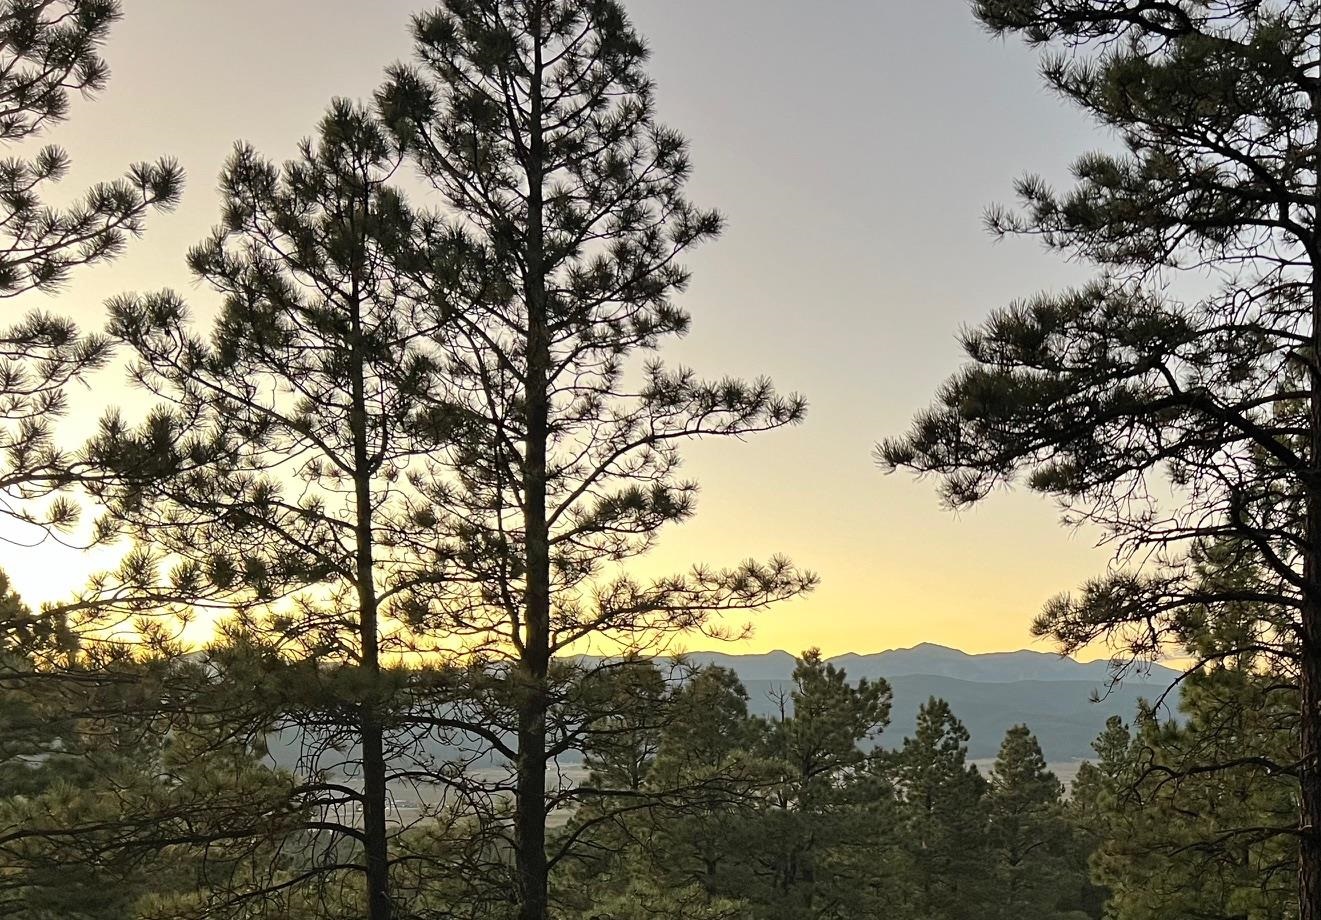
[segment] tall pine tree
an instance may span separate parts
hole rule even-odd
[[[103,628],[109,617],[212,605],[241,611],[212,656],[251,727],[277,727],[304,746],[302,802],[333,842],[317,848],[328,857],[305,874],[308,884],[342,887],[339,876],[348,868],[373,920],[390,918],[396,900],[390,892],[389,784],[425,777],[417,741],[432,728],[407,721],[418,673],[391,666],[390,657],[418,652],[410,616],[436,583],[443,544],[433,533],[434,515],[414,480],[434,443],[419,435],[436,404],[436,364],[428,355],[433,319],[420,313],[420,299],[444,296],[448,238],[431,218],[414,212],[392,182],[402,154],[368,110],[337,100],[296,158],[278,167],[244,144],[237,147],[222,176],[224,222],[188,256],[194,275],[222,297],[222,310],[208,336],[197,332],[180,297],[172,292],[120,299],[112,305],[112,335],[133,349],[133,377],[161,403],[141,426],[110,415],[88,455],[123,474],[99,494],[108,505],[107,522],[140,541],[122,567],[87,590],[90,625]]]
[[[976,0],[975,13],[992,30],[1049,49],[1041,69],[1047,86],[1118,136],[1120,151],[1084,155],[1074,165],[1075,187],[1060,193],[1035,176],[1020,181],[1021,212],[992,211],[993,230],[1039,237],[1051,248],[1101,267],[1101,278],[1078,290],[1042,295],[1012,305],[963,337],[970,364],[948,381],[908,436],[881,445],[885,465],[941,474],[945,497],[954,505],[972,504],[1021,473],[1030,487],[1059,499],[1070,521],[1095,524],[1119,549],[1123,566],[1049,605],[1035,628],[1071,651],[1103,639],[1140,656],[1182,649],[1182,623],[1195,611],[1233,622],[1250,603],[1254,624],[1210,653],[1219,659],[1259,650],[1299,680],[1299,822],[1281,833],[1299,843],[1299,901],[1302,920],[1321,918],[1321,359],[1321,200],[1318,196],[1321,110],[1321,7],[1313,0],[1244,3],[1233,0]],[[1208,564],[1234,577],[1206,578]]]
[[[758,863],[762,885],[753,891],[763,916],[799,920],[826,920],[867,914],[887,902],[886,873],[891,867],[885,857],[886,817],[893,823],[894,813],[886,811],[886,788],[867,781],[870,753],[890,719],[891,689],[883,679],[849,682],[844,670],[824,660],[817,649],[806,651],[796,664],[780,718],[770,721],[761,747],[776,779],[749,829],[747,854]]]
[[[1169,916],[1297,917],[1296,844],[1290,833],[1296,808],[1298,779],[1291,759],[1296,748],[1297,713],[1296,690],[1288,676],[1269,670],[1261,661],[1224,663],[1189,676],[1183,683],[1180,721],[1159,722],[1150,712],[1142,713],[1132,732],[1113,719],[1094,745],[1098,761],[1079,772],[1070,805],[1077,825],[1090,841],[1094,877],[1107,891],[1107,915],[1119,920],[1156,920]]]
[[[547,851],[547,808],[573,794],[546,784],[553,758],[581,746],[592,719],[573,717],[561,706],[576,669],[553,659],[594,643],[605,651],[653,649],[668,634],[700,629],[714,611],[758,608],[809,589],[813,579],[781,559],[642,581],[623,572],[620,565],[651,548],[662,528],[693,514],[697,486],[679,476],[677,445],[698,437],[741,436],[797,423],[805,412],[803,399],[779,396],[767,381],[709,380],[647,358],[663,341],[688,331],[689,315],[673,301],[689,282],[681,257],[720,231],[721,219],[683,197],[690,166],[684,138],[657,123],[645,46],[616,0],[451,0],[415,22],[417,64],[396,68],[378,98],[384,115],[422,173],[450,206],[483,263],[477,271],[484,284],[443,333],[451,429],[462,432],[436,460],[437,530],[452,540],[456,591],[435,600],[428,618],[488,657],[487,673],[498,675],[475,721],[503,727],[510,740],[497,746],[512,763],[514,886],[521,920],[543,920],[548,914],[548,873],[564,853]]]
[[[987,916],[1007,920],[1024,916],[1049,920],[1084,916],[1082,910],[1088,889],[1085,860],[1078,859],[1079,841],[1065,814],[1062,784],[1047,766],[1038,741],[1027,726],[1019,725],[1008,730],[991,773],[988,800],[988,835],[992,865]]]
[[[989,858],[987,812],[987,781],[967,758],[968,732],[944,700],[933,698],[919,708],[914,736],[906,737],[890,768],[900,795],[903,845],[907,855],[903,904],[910,915],[931,920],[968,920],[983,916],[988,898]]]

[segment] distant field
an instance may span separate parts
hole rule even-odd
[[[1065,762],[1051,762],[1046,765],[1064,785],[1067,792],[1076,778],[1083,761],[1067,761]],[[984,776],[988,776],[994,767],[994,759],[977,759],[970,761],[977,766]]]

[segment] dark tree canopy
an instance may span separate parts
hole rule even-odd
[[[426,457],[438,446],[426,433],[440,397],[430,308],[449,283],[451,237],[430,214],[415,211],[393,182],[403,155],[379,120],[363,107],[339,99],[292,160],[278,166],[240,143],[222,174],[223,220],[212,236],[188,254],[193,274],[223,299],[220,314],[209,334],[197,330],[180,295],[171,292],[115,300],[110,334],[133,351],[133,378],[161,402],[139,426],[110,413],[87,455],[117,475],[97,492],[109,509],[105,524],[136,539],[139,546],[116,571],[96,580],[85,593],[86,627],[104,629],[121,617],[151,618],[209,608],[239,611],[224,625],[212,660],[235,699],[235,720],[277,731],[302,750],[297,807],[317,816],[308,837],[319,858],[309,861],[301,887],[273,879],[286,900],[348,885],[361,892],[370,918],[384,920],[406,901],[389,890],[398,831],[386,827],[390,784],[411,789],[430,767],[419,763],[418,737],[430,731],[408,719],[407,678],[390,661],[422,650],[416,609],[440,581],[444,547],[425,491]],[[361,814],[361,828],[345,814]]]
[[[1098,266],[1099,278],[1080,289],[1040,295],[1012,304],[962,336],[968,364],[948,380],[909,434],[879,446],[884,466],[935,474],[950,505],[967,505],[1016,480],[1058,500],[1068,521],[1093,524],[1119,549],[1109,574],[1049,603],[1035,627],[1070,652],[1104,640],[1128,655],[1153,656],[1194,646],[1210,661],[1262,652],[1301,688],[1302,904],[1308,920],[1321,911],[1321,727],[1321,346],[1321,245],[1318,126],[1321,121],[1321,11],[1315,2],[1231,2],[1227,0],[978,0],[975,12],[994,33],[1015,35],[1046,50],[1041,74],[1049,87],[1116,135],[1118,151],[1086,154],[1073,163],[1075,186],[1059,192],[1033,176],[1018,182],[1019,210],[992,209],[988,222],[997,233],[1037,236],[1050,248]],[[1216,631],[1219,642],[1199,645],[1195,633],[1209,618],[1235,627]]]

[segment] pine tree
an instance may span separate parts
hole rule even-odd
[[[69,386],[109,361],[111,348],[106,336],[83,334],[72,320],[57,311],[34,311],[20,318],[13,314],[0,332],[0,515],[42,528],[69,529],[78,519],[78,507],[64,492],[72,483],[103,478],[107,472],[62,449],[55,441],[55,423],[67,412]],[[71,169],[68,153],[50,144],[25,157],[13,156],[0,163],[0,298],[15,298],[28,292],[57,292],[78,267],[109,261],[122,253],[129,238],[142,233],[148,213],[172,209],[180,197],[183,173],[169,159],[133,165],[123,178],[94,185],[66,207],[57,207],[43,200]],[[110,72],[100,53],[121,10],[117,0],[8,0],[0,5],[0,143],[17,144],[37,139],[45,129],[66,119],[72,93],[92,97],[105,87]],[[61,668],[73,661],[77,643],[63,617],[31,612],[9,589],[8,580],[0,577],[0,708],[4,742],[0,744],[0,795],[29,796],[44,788],[46,773],[64,763],[62,752],[92,678],[85,670],[65,685],[59,680]],[[24,901],[52,886],[30,884],[32,873],[19,870]],[[62,884],[93,884],[93,877],[73,870],[56,873]],[[5,824],[7,841],[30,843],[33,838]],[[15,890],[5,883],[1,899]]]
[[[1142,714],[1132,733],[1114,719],[1095,744],[1099,761],[1080,772],[1071,804],[1078,824],[1093,840],[1093,875],[1107,890],[1107,916],[1120,920],[1153,920],[1173,916],[1296,918],[1296,845],[1278,830],[1293,821],[1297,797],[1297,779],[1283,760],[1296,742],[1296,692],[1276,675],[1242,668],[1220,666],[1186,678],[1181,699],[1182,721],[1159,722],[1150,712]]]
[[[871,747],[888,721],[890,690],[884,681],[848,682],[846,674],[813,650],[803,654],[784,693],[782,715],[774,721],[748,716],[746,693],[731,672],[711,667],[686,676],[672,694],[672,704],[643,707],[668,718],[657,734],[656,752],[640,788],[648,796],[623,795],[617,812],[594,802],[579,810],[570,826],[592,826],[573,862],[580,870],[564,881],[564,897],[582,917],[604,916],[602,904],[627,904],[630,898],[651,897],[660,916],[733,916],[753,918],[838,918],[865,915],[879,910],[894,887],[894,861],[884,844],[893,844],[894,812],[886,810],[868,768]],[[625,790],[637,759],[635,745],[607,743],[592,759],[594,784],[604,760]]]
[[[486,673],[499,676],[476,722],[500,727],[513,740],[501,750],[512,762],[514,889],[521,920],[544,920],[548,913],[548,872],[564,855],[546,850],[547,808],[572,796],[571,790],[547,787],[547,765],[581,744],[591,721],[568,717],[559,706],[576,668],[552,660],[597,639],[605,650],[656,648],[667,634],[701,628],[713,611],[754,609],[809,589],[813,580],[781,559],[721,571],[705,568],[648,582],[627,576],[621,564],[650,548],[663,527],[692,515],[697,485],[679,477],[677,444],[700,436],[741,436],[797,423],[806,411],[802,398],[779,396],[767,381],[702,380],[690,371],[641,360],[689,327],[689,316],[674,301],[689,279],[679,259],[720,230],[719,216],[691,205],[683,195],[690,167],[683,137],[657,123],[645,46],[616,0],[451,0],[416,21],[417,65],[396,68],[378,100],[384,115],[422,173],[453,210],[482,263],[473,271],[482,282],[469,303],[445,313],[453,324],[443,336],[451,425],[463,433],[437,459],[437,530],[453,539],[454,586],[471,586],[434,602],[430,618],[487,655]]]
[[[745,912],[750,906],[744,902],[755,883],[749,848],[755,839],[749,828],[774,777],[774,769],[758,749],[765,737],[765,723],[749,715],[747,692],[733,671],[716,667],[699,669],[675,691],[649,781],[653,790],[687,790],[696,794],[678,800],[675,807],[655,811],[638,853],[642,875],[658,879],[661,886],[677,891],[700,892],[712,904],[739,903]]]
[[[949,502],[966,506],[1022,473],[1029,487],[1059,499],[1070,521],[1095,524],[1129,564],[1048,605],[1035,628],[1071,651],[1105,639],[1140,657],[1182,648],[1184,620],[1208,607],[1212,618],[1236,622],[1248,602],[1255,623],[1211,654],[1231,658],[1248,649],[1264,650],[1283,672],[1299,675],[1300,822],[1280,832],[1300,845],[1299,896],[1302,920],[1321,918],[1321,597],[1321,233],[1317,189],[1321,80],[1321,7],[1311,0],[1247,4],[1217,0],[977,0],[975,13],[992,30],[1050,50],[1041,68],[1046,85],[1119,137],[1120,152],[1087,154],[1074,163],[1075,187],[1059,193],[1034,176],[1018,183],[1022,212],[991,211],[990,224],[999,233],[1036,235],[1053,249],[1101,267],[1099,279],[1083,288],[1015,303],[963,337],[970,365],[951,378],[908,436],[880,446],[885,465],[941,474]],[[1236,577],[1206,578],[1208,564]]]
[[[856,916],[878,908],[886,867],[881,845],[885,828],[879,814],[885,801],[873,784],[866,782],[867,747],[872,747],[889,721],[891,690],[884,680],[848,682],[845,671],[827,662],[816,649],[805,652],[794,669],[786,706],[779,719],[770,723],[764,744],[765,755],[775,767],[777,781],[752,827],[750,855],[762,865],[760,873],[769,889],[760,900],[764,916],[818,920]]]
[[[173,912],[159,916],[237,917],[216,890],[232,890],[232,878],[280,871],[281,846],[300,818],[288,809],[292,778],[259,762],[265,750],[260,740],[234,735],[203,701],[212,686],[212,673],[167,645],[127,647],[114,641],[74,640],[54,614],[31,612],[0,577],[3,621],[32,627],[0,634],[0,656],[14,668],[0,681],[0,913],[18,920],[64,917],[97,920],[154,916],[167,903]]]
[[[967,763],[968,732],[944,700],[933,698],[920,707],[914,736],[906,737],[891,767],[900,796],[903,843],[906,857],[904,902],[909,915],[927,920],[964,920],[983,916],[988,899],[987,783],[974,765]]]
[[[171,209],[178,202],[183,176],[177,165],[169,160],[134,165],[123,178],[94,185],[70,206],[59,208],[43,202],[43,194],[67,175],[71,163],[65,151],[50,144],[26,159],[15,157],[0,162],[0,298],[11,298],[30,291],[57,291],[77,267],[111,260],[122,252],[128,238],[142,233],[148,212]],[[78,507],[60,492],[71,483],[100,475],[54,443],[54,422],[68,410],[68,385],[109,361],[111,345],[103,335],[84,335],[66,315],[36,310],[0,329],[0,478],[0,513],[41,526],[66,529],[76,523]],[[110,72],[99,54],[120,11],[118,0],[8,0],[0,5],[0,142],[11,144],[27,141],[68,116],[70,93],[93,95],[105,87]]]
[[[1091,744],[1096,759],[1082,762],[1071,786],[1068,807],[1069,821],[1087,854],[1086,865],[1090,882],[1087,900],[1093,907],[1090,915],[1099,918],[1103,913],[1098,904],[1108,911],[1111,906],[1111,892],[1099,879],[1103,872],[1100,851],[1118,830],[1112,820],[1130,800],[1127,796],[1133,785],[1134,769],[1138,767],[1140,758],[1134,755],[1132,732],[1120,716],[1112,716],[1107,719],[1106,727]]]
[[[676,691],[672,717],[664,726],[654,767],[657,773],[667,777],[706,775],[718,776],[734,761],[747,756],[764,730],[749,715],[747,691],[735,672],[726,668],[708,666],[695,671]],[[663,785],[677,784],[668,780]]]
[[[112,306],[112,335],[133,349],[135,380],[161,399],[159,408],[137,428],[111,414],[88,452],[99,464],[122,472],[111,487],[97,492],[108,504],[107,522],[140,542],[118,571],[92,584],[84,601],[98,627],[112,615],[158,615],[198,604],[239,610],[210,656],[249,727],[279,727],[304,745],[302,806],[318,814],[317,829],[331,836],[324,866],[308,868],[306,883],[337,888],[345,865],[365,882],[361,888],[371,920],[391,917],[389,784],[426,776],[416,739],[443,723],[431,703],[419,703],[419,675],[389,665],[389,657],[419,651],[412,617],[437,580],[434,516],[415,480],[433,443],[419,435],[436,404],[436,363],[427,355],[431,320],[419,317],[419,300],[443,294],[437,278],[449,271],[446,236],[433,219],[413,211],[392,182],[402,155],[369,111],[337,100],[296,158],[278,167],[244,144],[237,147],[222,176],[224,223],[188,255],[193,274],[223,298],[222,311],[208,337],[195,331],[182,298],[172,292],[118,299]],[[408,718],[414,707],[437,719],[423,727]],[[424,292],[414,277],[433,282]]]
[[[690,669],[677,662],[677,681],[669,681],[656,664],[639,660],[614,676],[620,691],[615,705],[620,715],[606,717],[619,731],[595,730],[586,755],[592,772],[579,794],[599,789],[578,807],[562,834],[579,836],[565,870],[553,877],[554,901],[573,916],[587,918],[624,916],[647,910],[659,917],[745,917],[750,907],[743,899],[752,880],[747,853],[741,850],[749,819],[771,776],[752,750],[762,736],[763,725],[748,715],[746,693],[732,672],[717,668]],[[606,712],[610,705],[594,699],[592,709]]]
[[[637,794],[646,785],[661,742],[671,688],[660,666],[650,659],[623,659],[616,667],[598,671],[592,680],[578,687],[583,710],[596,715],[590,744],[584,751],[585,765],[590,772],[588,783],[591,787],[627,794]]]
[[[1039,743],[1027,727],[1020,725],[1008,730],[990,777],[988,840],[992,858],[990,900],[986,916],[1012,920],[1023,916],[1046,920],[1081,915],[1081,896],[1086,890],[1086,867],[1076,859],[1077,840],[1065,817],[1062,785],[1046,764]]]

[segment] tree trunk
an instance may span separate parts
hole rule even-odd
[[[546,739],[547,693],[546,681],[550,654],[550,537],[547,520],[547,462],[549,427],[549,392],[550,350],[548,326],[543,208],[545,146],[541,123],[543,112],[541,81],[543,70],[539,5],[531,5],[529,30],[533,36],[534,69],[531,80],[528,158],[526,166],[529,193],[524,293],[527,310],[526,431],[523,472],[526,577],[518,682],[518,747],[515,835],[520,920],[547,920],[549,907],[548,863],[545,849],[547,744]]]
[[[521,688],[518,737],[520,746],[517,767],[515,837],[516,847],[515,859],[519,896],[519,920],[546,920],[548,913],[548,867],[545,848],[546,792],[545,693],[533,685]]]
[[[1306,557],[1304,567],[1304,593],[1301,616],[1300,709],[1300,780],[1301,822],[1299,878],[1299,920],[1321,920],[1321,602],[1321,472],[1313,468],[1307,488]],[[1321,454],[1321,378],[1314,367],[1311,423],[1313,467]],[[1317,312],[1321,314],[1321,292],[1313,296],[1318,301]],[[1320,352],[1314,350],[1313,362]]]
[[[387,790],[382,725],[371,710],[373,703],[369,701],[361,722],[363,767],[363,801],[365,872],[368,895],[368,920],[390,920],[392,913],[392,902],[389,889],[389,865],[386,820]]]
[[[377,595],[374,580],[373,512],[371,488],[372,470],[368,442],[366,397],[365,390],[366,360],[362,351],[361,306],[356,283],[352,292],[350,383],[351,391],[350,423],[353,446],[355,501],[355,572],[359,611],[359,639],[361,647],[361,665],[366,691],[361,702],[359,725],[361,734],[363,843],[369,920],[391,920],[392,912],[389,878],[389,860],[386,811],[388,798],[383,730],[379,712],[380,674]]]
[[[1300,711],[1300,793],[1299,920],[1321,920],[1321,363],[1321,239],[1321,182],[1314,192],[1313,238],[1311,242],[1312,346],[1309,358],[1311,438],[1308,477],[1305,485],[1306,507],[1304,578],[1301,618]],[[1321,80],[1312,93],[1314,123],[1321,129]],[[1321,176],[1321,149],[1315,154]]]
[[[362,702],[360,725],[363,774],[362,802],[365,873],[368,896],[368,920],[391,920],[392,912],[389,878],[389,861],[386,812],[388,797],[382,723],[377,711],[380,677],[375,586],[371,580],[372,566],[371,529],[369,519],[365,524],[360,523],[358,532],[360,631],[362,646],[362,665],[367,690]],[[359,496],[359,508],[370,514],[370,505]],[[360,477],[359,493],[366,491],[366,481]]]

